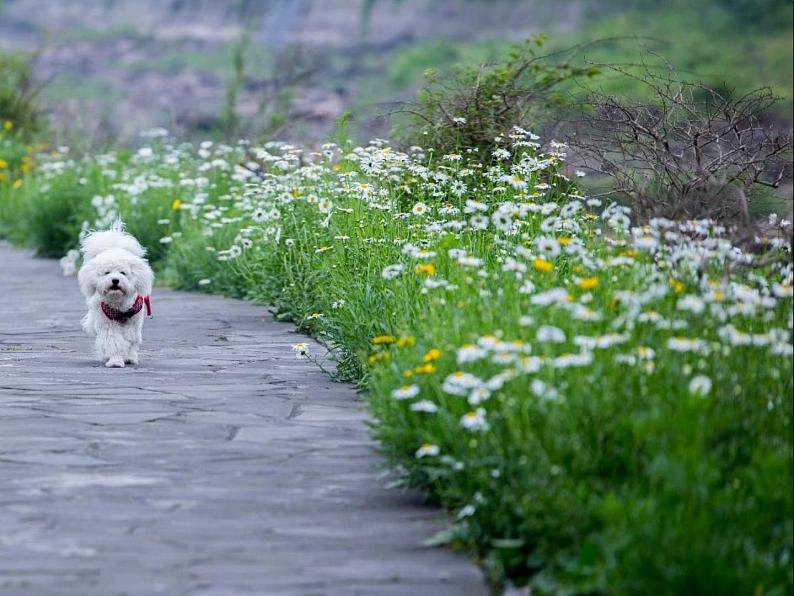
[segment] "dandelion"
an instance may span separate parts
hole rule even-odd
[[[171,205],[171,209],[174,210],[178,210],[182,204],[181,200],[177,198],[178,199],[174,199]]]
[[[429,443],[425,443],[419,447],[415,453],[415,458],[420,459],[426,457],[431,457],[439,455],[441,449],[437,445]]]
[[[396,343],[397,347],[409,347],[415,345],[417,339],[413,336],[400,336]]]
[[[533,267],[537,270],[541,272],[549,272],[553,270],[554,266],[552,263],[542,258],[537,258],[533,260]]]
[[[599,283],[598,277],[589,277],[585,278],[579,280],[578,284],[581,289],[585,291],[588,291],[597,287]]]
[[[436,367],[431,363],[427,363],[425,364],[416,366],[413,371],[417,374],[421,374],[426,375],[432,374],[436,372]]]
[[[413,385],[404,385],[396,389],[391,392],[392,397],[399,400],[409,399],[415,397],[419,392],[419,386],[411,384]]]
[[[427,264],[419,264],[415,266],[415,273],[419,275],[428,276],[435,274],[436,268],[431,262]]]
[[[394,343],[397,339],[391,335],[387,335],[383,334],[385,335],[380,335],[376,336],[371,339],[371,343],[374,345],[380,345]]]
[[[441,355],[441,351],[439,349],[433,348],[424,355],[422,359],[424,363],[432,362],[439,359]]]

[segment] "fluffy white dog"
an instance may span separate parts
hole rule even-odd
[[[118,221],[109,230],[90,233],[81,239],[83,264],[78,274],[79,284],[89,309],[82,322],[83,328],[88,334],[96,337],[96,353],[107,367],[123,367],[127,364],[138,364],[138,348],[142,341],[143,307],[151,317],[150,297],[154,276],[145,256],[145,250],[133,236],[124,231],[122,222]]]

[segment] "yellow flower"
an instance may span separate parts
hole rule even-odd
[[[435,266],[431,263],[426,264],[419,264],[415,266],[415,271],[418,275],[422,275],[429,276],[435,274]]]
[[[671,287],[675,293],[679,293],[683,291],[685,287],[683,283],[678,280],[674,278],[670,278],[669,282]]]
[[[375,345],[385,344],[389,344],[395,342],[396,338],[391,335],[380,335],[372,338],[371,343]]]
[[[591,277],[587,278],[584,278],[579,281],[579,287],[583,290],[587,291],[593,289],[598,286],[599,281],[597,277]]]
[[[554,266],[552,263],[542,258],[537,258],[533,261],[533,265],[536,270],[543,272],[549,272],[553,270]]]
[[[569,245],[572,241],[571,238],[567,237],[561,237],[557,239],[560,245],[565,246]]]
[[[9,120],[5,120],[3,123],[3,127],[5,130],[9,130],[13,129],[13,122]]]
[[[423,365],[417,366],[413,369],[416,374],[432,374],[436,372],[436,367],[432,363],[428,363]]]
[[[181,206],[182,202],[181,200],[177,198],[172,202],[171,207],[172,210],[177,210]]]
[[[423,362],[428,363],[432,362],[436,360],[441,356],[441,352],[439,349],[433,348],[426,353],[423,357]]]
[[[403,372],[403,376],[406,378],[410,378],[414,376],[414,374],[412,370],[408,369],[404,371]]]
[[[404,347],[409,347],[415,345],[416,339],[414,336],[400,336],[397,341],[397,346],[401,348]]]
[[[18,179],[14,181],[13,185],[12,185],[14,189],[18,189],[22,186],[23,182],[22,179]]]
[[[368,356],[367,360],[369,364],[373,364],[382,360],[387,360],[390,358],[390,354],[387,352],[380,352],[378,353],[374,353]]]
[[[301,195],[301,191],[298,189],[294,189],[291,191],[291,195],[296,198],[300,196]]]
[[[5,160],[1,159],[0,160],[0,169],[2,169],[7,168],[8,164]]]

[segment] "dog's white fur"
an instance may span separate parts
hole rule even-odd
[[[80,289],[85,297],[88,310],[82,321],[83,328],[88,334],[96,337],[95,344],[97,355],[107,367],[123,367],[127,364],[137,364],[139,347],[142,341],[142,331],[145,309],[123,323],[109,319],[103,312],[100,305],[103,301],[112,308],[121,311],[127,311],[132,307],[137,295],[147,296],[151,294],[154,275],[145,257],[146,251],[135,238],[124,230],[122,222],[118,221],[108,230],[89,233],[81,239],[81,251],[83,255],[83,264],[78,273]]]

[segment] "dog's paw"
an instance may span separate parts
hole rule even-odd
[[[133,358],[128,358],[124,360],[125,364],[134,365],[138,365],[139,362],[137,357],[131,357]]]
[[[115,357],[108,359],[106,363],[105,362],[105,367],[112,368],[121,368],[125,367],[125,363],[123,359],[119,357]]]

